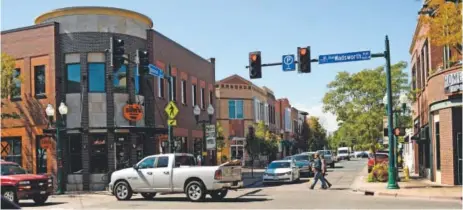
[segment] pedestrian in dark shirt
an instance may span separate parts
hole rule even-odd
[[[327,187],[324,179],[322,173],[322,163],[318,153],[315,153],[314,158],[314,165],[313,169],[315,174],[314,177],[314,181],[310,188],[310,189],[314,189],[315,186],[318,181],[319,180],[320,180],[322,185],[322,189],[327,189]]]

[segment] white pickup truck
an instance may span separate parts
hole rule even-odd
[[[175,154],[164,154],[154,155],[146,157],[132,167],[113,172],[110,179],[109,190],[118,200],[129,200],[134,193],[139,193],[146,199],[152,199],[158,193],[185,193],[190,201],[201,201],[205,199],[206,194],[210,194],[213,199],[218,200],[223,199],[226,195],[229,189],[237,189],[243,187],[240,163],[228,162],[218,166],[196,166],[196,160],[192,154],[177,153]]]

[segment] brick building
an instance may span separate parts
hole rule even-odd
[[[461,96],[463,78],[461,60],[461,55],[457,50],[433,45],[432,41],[427,38],[422,38],[427,34],[429,29],[427,25],[423,24],[421,16],[418,21],[412,43],[410,48],[411,62],[412,88],[418,90],[412,103],[414,125],[413,132],[414,140],[405,145],[405,150],[415,151],[415,162],[412,171],[439,184],[458,185],[462,185],[462,94]],[[452,62],[448,59],[452,55],[457,55],[460,62]]]
[[[262,121],[270,128],[278,131],[278,125],[276,124],[275,105],[271,103],[275,100],[272,91],[268,88],[260,88],[249,81],[237,75],[233,75],[216,82],[216,96],[218,101],[216,104],[216,113],[217,120],[223,129],[223,134],[225,138],[225,145],[218,156],[225,156],[229,159],[238,159],[249,160],[244,148],[245,144],[245,138],[248,131],[248,127]]]
[[[137,74],[136,66],[128,63],[115,71],[110,66],[110,59],[105,52],[110,48],[110,37],[124,40],[127,57],[132,61],[137,49],[146,49],[150,54],[150,62],[165,70],[170,63],[174,84],[174,100],[179,108],[178,125],[173,130],[176,151],[193,152],[194,141],[202,139],[202,130],[196,123],[193,114],[193,106],[197,104],[204,108],[215,102],[215,69],[214,59],[206,60],[152,29],[153,21],[145,15],[123,9],[103,7],[73,7],[54,10],[43,14],[35,20],[35,25],[2,31],[2,52],[11,55],[16,61],[15,75],[20,75],[23,79],[16,84],[16,94],[2,100],[2,113],[19,113],[21,119],[2,119],[1,127],[2,158],[14,161],[34,173],[48,173],[56,176],[57,165],[62,165],[67,182],[66,186],[67,190],[104,190],[104,175],[112,171],[134,164],[144,156],[157,153],[163,150],[161,141],[166,139],[166,119],[164,108],[167,102],[167,84],[165,80]],[[65,121],[65,131],[58,135],[63,147],[63,163],[56,163],[56,143],[57,135],[45,135],[49,121],[44,112],[48,103],[56,109],[54,121]],[[143,117],[137,121],[126,119],[124,106],[134,104],[141,108]],[[57,111],[61,101],[66,104],[69,111],[66,117],[60,116]],[[202,112],[201,118],[205,118],[207,114]]]

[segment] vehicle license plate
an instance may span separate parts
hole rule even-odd
[[[47,192],[45,191],[40,191],[40,194],[45,194]]]

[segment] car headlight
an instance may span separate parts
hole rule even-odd
[[[291,175],[291,172],[287,172],[286,175]]]
[[[30,183],[30,181],[20,181],[19,184],[22,185],[29,185]]]

